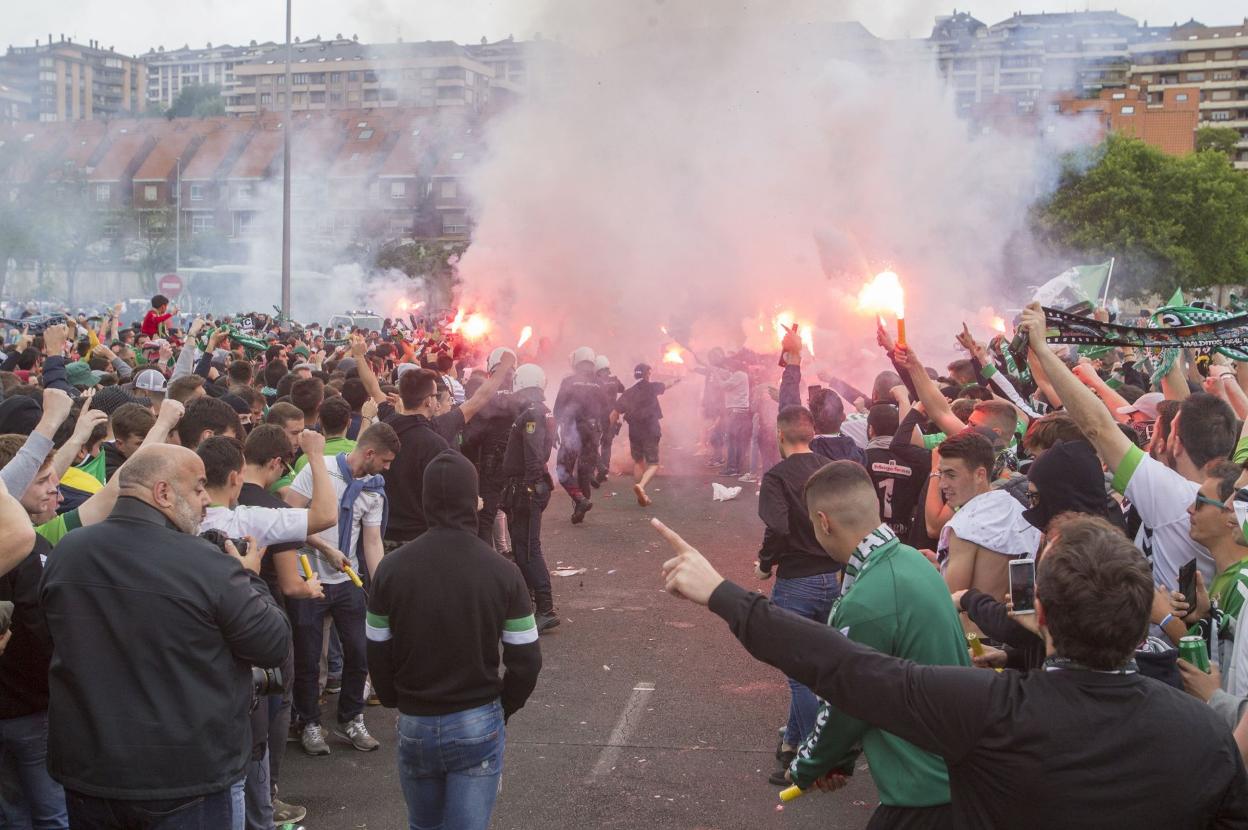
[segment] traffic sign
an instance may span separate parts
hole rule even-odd
[[[172,299],[177,297],[180,293],[183,287],[183,282],[179,275],[171,272],[160,277],[158,284],[158,291],[162,294]]]

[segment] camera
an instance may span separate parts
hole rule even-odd
[[[199,534],[200,538],[210,541],[224,552],[228,553],[225,546],[226,542],[232,542],[235,548],[241,556],[246,553],[248,544],[246,539],[240,538],[231,538],[222,531],[215,529],[210,529],[204,531]]]
[[[251,670],[253,693],[254,697],[258,698],[274,694],[280,694],[284,689],[284,680],[280,668],[264,668],[253,666]]]

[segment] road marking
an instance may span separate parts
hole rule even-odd
[[[629,738],[638,725],[645,710],[644,705],[649,694],[655,691],[655,683],[647,681],[640,681],[633,688],[629,698],[590,774],[589,780],[597,779],[612,772],[617,762],[621,749],[626,746]]]

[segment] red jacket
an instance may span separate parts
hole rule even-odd
[[[172,317],[172,314],[168,313],[162,315],[158,314],[155,309],[149,309],[145,316],[141,326],[141,330],[142,334],[152,337],[156,336],[159,332],[160,328],[166,321]]]

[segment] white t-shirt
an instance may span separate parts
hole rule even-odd
[[[307,536],[307,510],[300,508],[274,508],[240,505],[234,508],[215,506],[208,507],[201,525],[201,530],[217,529],[233,539],[251,535],[259,547],[264,548],[276,544],[303,542]]]
[[[972,543],[990,551],[1012,557],[1034,557],[1040,542],[1042,533],[1023,518],[1024,507],[1006,490],[992,490],[973,498],[957,511],[942,529],[937,550],[943,554],[949,547],[950,533],[956,533],[959,539]]]
[[[724,394],[724,404],[726,409],[748,409],[750,400],[749,393],[749,377],[746,372],[738,370],[730,374],[723,382],[722,387]]]
[[[358,543],[362,526],[379,527],[383,522],[384,503],[382,495],[378,493],[362,492],[356,500],[353,510],[349,549],[342,551],[347,557],[353,569],[358,573],[360,569],[357,554]],[[310,554],[309,559],[322,584],[334,584],[349,581],[350,576],[333,568],[319,556]],[[312,472],[310,467],[305,467],[295,478],[291,485],[293,491],[308,498],[312,497]],[[335,488],[336,502],[340,504],[347,487],[336,461],[327,460],[328,473]],[[339,543],[339,530],[336,524],[317,534],[320,539],[337,549]]]
[[[1190,536],[1190,517],[1186,509],[1195,501],[1200,485],[1184,477],[1136,447],[1132,447],[1117,468],[1113,480],[1113,489],[1124,495],[1136,509],[1143,522],[1135,543],[1152,561],[1155,582],[1170,590],[1177,590],[1178,572],[1185,564],[1194,558],[1207,586],[1211,585],[1216,572],[1216,566],[1207,548],[1193,541]]]

